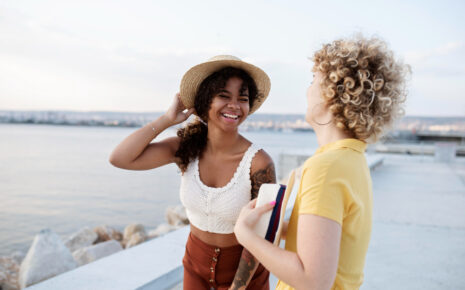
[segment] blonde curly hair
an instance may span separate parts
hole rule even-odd
[[[410,72],[410,67],[395,59],[394,55],[385,42],[377,38],[366,39],[359,35],[351,39],[340,39],[324,45],[322,49],[318,50],[313,57],[314,64],[313,71],[322,73],[323,77],[321,84],[322,94],[333,115],[336,126],[344,130],[353,137],[368,142],[377,141],[382,135],[386,128],[390,128],[394,120],[404,114],[402,106],[407,95],[406,86],[406,77]]]

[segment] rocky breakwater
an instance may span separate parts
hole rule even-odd
[[[5,257],[0,257],[0,290],[12,290],[21,289],[40,282],[112,254],[124,250],[182,227],[189,223],[184,208],[179,205],[166,208],[165,217],[167,223],[160,224],[157,228],[147,231],[142,224],[131,224],[125,227],[123,232],[106,225],[99,226],[92,229],[85,227],[63,240],[51,229],[41,230],[35,237],[27,253],[17,252]]]

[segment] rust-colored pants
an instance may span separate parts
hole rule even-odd
[[[232,283],[239,263],[243,247],[240,245],[219,248],[205,243],[190,233],[186,246],[186,251],[183,259],[184,273],[183,286],[185,290],[214,289],[228,289]],[[248,286],[247,289],[260,290],[269,290],[269,272],[260,264]]]

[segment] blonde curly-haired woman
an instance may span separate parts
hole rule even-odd
[[[255,207],[255,199],[243,208],[235,227],[236,238],[246,248],[271,272],[280,279],[276,289],[358,289],[363,281],[363,270],[371,233],[372,217],[372,186],[370,174],[364,154],[368,142],[373,142],[380,138],[385,130],[403,111],[401,107],[406,95],[405,80],[409,67],[396,60],[384,41],[374,38],[368,39],[359,36],[349,39],[341,39],[325,45],[313,55],[314,79],[307,91],[307,106],[306,120],[314,128],[320,148],[305,162],[295,204],[285,233],[286,243],[285,249],[278,248],[255,234],[252,229],[261,215],[272,208],[274,204]]]

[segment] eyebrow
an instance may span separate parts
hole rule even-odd
[[[241,91],[239,92],[241,96],[245,96],[249,97],[248,87],[247,89],[247,87],[243,87],[239,90]]]
[[[247,96],[248,98],[249,94],[247,93],[245,93],[245,91],[246,89],[241,89],[241,91],[239,92],[241,96]],[[229,92],[229,91],[225,89],[221,89],[218,93],[224,93],[231,94],[231,92]]]

